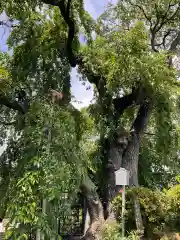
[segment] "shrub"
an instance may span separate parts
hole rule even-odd
[[[167,214],[166,221],[167,225],[172,229],[170,230],[179,231],[180,231],[180,184],[179,184],[172,187],[168,190],[167,189],[166,194],[169,200],[169,208]]]
[[[152,232],[161,230],[163,227],[165,223],[165,219],[167,210],[168,200],[165,194],[165,193],[158,191],[153,191],[149,189],[142,187],[138,188],[132,188],[127,190],[126,197],[126,210],[125,214],[126,222],[126,231],[130,232],[132,229],[136,229],[134,213],[133,200],[133,193],[135,193],[139,201],[142,215],[143,221],[145,228],[145,234],[149,236]],[[121,213],[122,201],[120,193],[115,199],[113,203],[115,209],[117,214],[118,219],[121,220]]]
[[[103,240],[138,240],[140,239],[137,233],[136,232],[132,232],[126,237],[122,237],[119,226],[118,224],[112,226],[110,225],[108,226],[103,233]]]
[[[136,194],[140,204],[141,212],[145,229],[145,235],[151,238],[155,234],[162,231],[171,232],[176,232],[180,231],[180,184],[172,187],[168,190],[162,192],[157,190],[154,191],[143,187],[127,189],[126,194],[126,210],[125,214],[126,224],[126,233],[136,229],[135,218],[134,213],[133,194]],[[118,219],[121,221],[121,212],[122,202],[121,193],[114,199],[113,205],[117,214]]]

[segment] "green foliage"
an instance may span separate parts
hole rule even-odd
[[[117,223],[116,225],[111,226],[113,225],[107,226],[107,227],[103,233],[103,240],[112,240],[110,239],[115,240],[138,240],[140,239],[136,231],[130,233],[127,237],[122,237],[122,235],[120,231],[119,226]]]
[[[0,69],[0,94],[5,95],[7,91],[11,86],[11,77],[10,77],[8,72],[5,68],[1,66]]]
[[[95,121],[89,112],[89,107],[87,108],[82,108],[81,111],[82,115],[84,119],[84,122],[85,124],[83,128],[85,132],[86,135],[90,137],[94,137],[92,136],[99,133],[97,131],[97,126],[95,125]]]
[[[9,224],[7,234],[6,232],[7,237],[13,237],[13,239],[17,239],[20,235],[22,238],[25,234],[26,235],[28,239],[28,235],[35,227],[39,225],[40,219],[40,200],[38,192],[39,188],[39,183],[42,182],[43,177],[40,172],[41,171],[29,171],[24,174],[23,178],[22,178],[18,181],[16,186],[12,182],[13,186],[11,187],[10,185],[10,190],[8,193],[8,198],[12,200],[11,201],[8,205],[7,214],[11,221]],[[21,225],[17,228],[16,224],[20,224]]]
[[[179,131],[177,128],[178,126],[174,124],[171,125],[170,116],[168,120],[164,117],[165,118],[161,118],[161,124],[157,122],[153,124],[153,118],[150,119],[149,126],[143,139],[140,151],[139,162],[139,184],[151,188],[160,188],[160,185],[164,187],[168,187],[174,182],[176,176],[179,172],[179,163],[180,165],[179,157],[177,153],[179,146]],[[163,122],[166,122],[166,126],[162,130]],[[174,118],[172,116],[172,122]]]
[[[8,202],[8,206],[6,214],[14,225],[19,224],[19,228],[15,228],[12,233],[14,236],[20,236],[25,233],[27,234],[38,227],[44,230],[47,236],[51,237],[54,234],[53,229],[49,223],[49,215],[42,215],[40,204],[42,199],[46,199],[49,203],[53,201],[58,207],[59,211],[55,208],[51,208],[51,214],[59,218],[61,217],[63,212],[67,213],[70,209],[71,205],[75,198],[85,170],[84,163],[85,155],[77,140],[76,127],[76,123],[72,114],[65,109],[54,107],[45,101],[36,101],[31,106],[30,110],[26,116],[24,129],[19,140],[18,140],[21,144],[17,158],[13,160],[16,162],[14,172],[11,176],[10,182],[6,196]],[[66,192],[68,194],[66,198],[63,197]]]
[[[69,73],[70,69],[66,60],[65,51],[66,27],[64,27],[62,18],[59,12],[56,8],[52,13],[47,11],[42,14],[34,12],[31,13],[27,21],[20,22],[20,26],[14,28],[9,38],[8,42],[10,47],[13,47],[13,56],[11,64],[11,69],[13,80],[16,84],[22,86],[27,89],[30,95],[34,91],[39,94],[43,94],[47,91],[49,87],[56,89],[63,90],[67,99],[71,98],[70,97],[69,83],[70,79]],[[50,19],[47,19],[47,14],[49,14]]]
[[[124,21],[125,19],[128,24],[128,20],[131,21],[136,17],[138,19],[143,19],[147,24],[149,27],[150,21],[148,20],[154,20],[153,24],[158,16],[160,20],[166,14],[167,14],[167,18],[170,18],[173,14],[175,12],[176,8],[171,7],[168,5],[176,6],[177,3],[178,5],[178,0],[173,0],[171,3],[169,0],[163,1],[164,0],[156,1],[152,1],[148,0],[144,1],[140,0],[136,0],[134,1],[127,1],[127,5],[123,2],[119,2],[119,3],[116,7],[118,11],[119,9],[119,14]],[[177,14],[172,18],[175,23],[174,22],[175,25],[178,18],[179,20],[179,12],[177,12]],[[166,21],[168,22],[164,22],[168,25],[174,24],[170,21]],[[128,15],[127,13],[126,11],[128,11]],[[143,11],[144,8],[144,13]]]
[[[86,167],[85,162],[87,158],[81,140],[85,138],[84,134],[88,129],[87,118],[77,110],[69,104],[70,100],[70,67],[67,60],[66,44],[67,34],[67,27],[62,17],[58,8],[53,8],[48,6],[44,7],[40,1],[13,1],[2,3],[2,8],[10,18],[14,19],[17,26],[13,28],[8,40],[9,48],[13,48],[13,54],[10,58],[4,55],[0,56],[3,78],[1,76],[1,91],[4,89],[5,69],[11,78],[13,85],[10,92],[10,97],[15,99],[15,90],[21,88],[25,90],[30,101],[30,108],[26,116],[9,111],[6,108],[2,110],[2,118],[9,119],[15,119],[15,126],[9,127],[5,129],[1,125],[1,133],[3,141],[7,140],[7,148],[0,160],[0,170],[1,174],[0,183],[1,193],[0,200],[2,209],[10,219],[10,230],[7,234],[11,235],[15,240],[19,237],[28,236],[30,232],[35,231],[39,227],[46,235],[50,239],[55,235],[52,219],[60,219],[63,214],[70,214],[70,208],[72,203],[76,197],[82,178],[86,171]],[[77,25],[76,34],[79,30],[87,35],[89,41],[91,39],[91,31],[94,23],[90,16],[84,12],[82,1],[73,1],[71,8],[71,15],[81,24]],[[50,87],[63,92],[67,104],[61,107],[51,105],[45,97]],[[40,202],[45,198],[51,210],[43,216]],[[75,52],[78,50],[79,42],[76,35],[72,46]],[[10,129],[9,136],[3,135]],[[9,94],[8,89],[5,89],[5,94]]]
[[[51,218],[61,219],[62,214],[69,213],[70,207],[77,192],[82,179],[86,179],[87,167],[94,173],[98,173],[101,160],[101,149],[98,143],[92,141],[89,137],[109,133],[113,127],[110,120],[102,114],[104,109],[113,114],[113,105],[105,101],[106,96],[97,95],[98,101],[87,110],[78,111],[69,104],[71,99],[70,88],[70,68],[67,58],[67,51],[66,47],[68,27],[61,14],[59,8],[44,4],[39,0],[9,0],[1,3],[0,12],[5,11],[7,15],[17,26],[13,27],[8,40],[8,46],[14,51],[11,57],[0,53],[0,94],[15,99],[15,90],[21,88],[27,92],[30,108],[26,115],[19,114],[2,106],[1,111],[1,118],[6,121],[15,120],[15,124],[7,127],[0,125],[0,142],[7,142],[7,149],[0,158],[0,181],[1,193],[0,197],[14,226],[19,223],[19,227],[9,233],[16,239],[20,236],[28,237],[29,232],[41,228],[51,240],[54,235]],[[83,74],[83,80],[90,79],[91,75],[100,76],[107,81],[107,93],[114,97],[122,90],[124,95],[131,92],[134,87],[142,86],[147,96],[154,103],[148,130],[152,135],[144,137],[141,149],[139,165],[140,172],[139,177],[140,183],[148,187],[157,186],[161,183],[166,186],[178,171],[179,161],[177,154],[179,147],[179,110],[178,105],[179,91],[176,82],[176,71],[167,65],[167,55],[168,44],[163,48],[159,47],[159,52],[151,51],[152,27],[160,28],[156,38],[157,45],[162,39],[162,33],[171,28],[179,28],[178,23],[180,18],[179,11],[173,15],[178,1],[166,1],[153,1],[147,0],[121,1],[115,6],[110,4],[107,10],[95,23],[89,14],[85,12],[82,0],[75,0],[71,2],[70,17],[75,21],[75,35],[72,48],[75,54],[82,56],[84,66],[79,69]],[[132,204],[132,193],[136,193],[139,199],[147,232],[156,228],[162,228],[165,223],[170,222],[176,229],[178,225],[179,203],[179,189],[178,185],[165,193],[149,190],[144,188],[129,190],[127,194],[127,213],[129,232],[135,225]],[[54,106],[48,102],[45,96],[50,87],[64,92],[66,103],[63,107]],[[138,108],[134,108],[124,113],[120,123],[130,129]],[[51,212],[43,215],[40,205],[42,199],[46,199],[49,204],[55,206]],[[77,37],[83,33],[86,37],[89,43],[81,47]],[[109,229],[106,238],[112,239],[111,232],[114,232],[113,239],[120,239],[119,233],[114,229]],[[115,205],[119,211],[121,200],[119,196],[115,201]],[[92,32],[96,28],[96,39],[92,41]],[[172,17],[170,21],[162,22],[166,18]],[[66,190],[68,192],[67,196],[63,197]]]
[[[180,184],[178,184],[170,188],[167,192],[167,196],[169,197],[170,201],[170,207],[167,219],[167,221],[172,229],[176,229],[180,231]]]
[[[115,225],[115,226],[108,225],[110,226],[107,226],[107,227],[103,233],[103,238],[104,240],[108,240],[112,239],[113,240],[122,239],[120,231],[119,226]]]
[[[178,175],[177,177],[176,175],[176,179],[179,184],[180,182],[180,175]]]
[[[176,116],[176,110],[178,113],[177,102],[179,91],[175,85],[176,81],[176,70],[167,66],[167,51],[151,52],[149,45],[149,31],[145,26],[146,22],[142,18],[128,26],[123,25],[123,18],[120,4],[115,7],[110,6],[106,13],[100,19],[97,26],[101,29],[91,47],[83,47],[81,50],[84,56],[85,66],[88,69],[93,69],[94,73],[103,76],[108,81],[108,92],[114,97],[119,96],[120,91],[124,92],[124,95],[129,93],[133,87],[142,86],[147,95],[153,102],[153,108],[150,119],[148,123],[149,126],[147,131],[150,135],[145,135],[142,142],[140,165],[142,167],[140,173],[142,181],[140,183],[150,187],[159,182],[159,177],[165,186],[177,173],[179,166],[179,161],[177,157],[177,151],[179,148],[179,132],[178,127],[179,123],[178,116]],[[90,107],[100,132],[108,132],[107,121],[101,116],[102,108],[99,103]],[[121,124],[130,129],[133,121],[137,112],[137,108],[132,110],[132,108],[127,110],[121,118]],[[110,29],[108,28],[114,20],[114,28]],[[124,11],[126,20],[129,16]],[[119,29],[117,25],[119,19]],[[104,107],[109,108],[109,105]]]
[[[141,212],[145,229],[145,235],[152,238],[152,234],[163,231],[170,228],[170,231],[179,231],[179,185],[175,185],[175,186],[171,188],[167,191],[161,192],[155,189],[151,190],[143,187],[130,189],[127,190],[126,199],[126,210],[125,214],[126,218],[126,230],[129,231],[136,228],[135,224],[134,211],[133,198],[133,194],[136,194],[140,204]],[[121,221],[121,212],[122,202],[121,195],[118,195],[115,199],[113,203],[118,216]]]
[[[165,217],[166,207],[167,201],[163,193],[154,191],[142,187],[140,188],[128,189],[127,194],[126,200],[127,199],[126,209],[127,209],[126,213],[127,225],[126,223],[127,229],[127,231],[134,228],[135,229],[134,215],[133,202],[133,194],[134,192],[137,196],[140,204],[142,215],[143,218],[146,223],[146,231],[151,228],[152,229],[162,224]],[[114,204],[118,212],[118,216],[120,216],[121,212],[121,195],[120,195],[115,199]]]
[[[91,48],[86,47],[83,51],[85,56],[85,59],[88,65],[93,61],[93,67],[94,71],[106,77],[108,81],[108,88],[113,94],[119,92],[123,85],[123,89],[129,89],[139,83],[143,85],[151,95],[157,94],[160,92],[168,91],[171,87],[171,86],[175,81],[175,75],[173,69],[168,68],[166,61],[167,57],[165,52],[158,53],[152,53],[149,51],[148,44],[147,32],[142,22],[138,22],[135,26],[131,27],[129,31],[123,30],[119,32],[112,32],[110,38],[102,37],[98,36],[94,42]],[[111,64],[111,68],[107,67]]]

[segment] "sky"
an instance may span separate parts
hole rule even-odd
[[[91,85],[87,83],[88,84],[84,87],[78,79],[76,69],[74,68],[71,73],[71,81],[72,89],[71,87],[72,95],[76,97],[75,98],[77,102],[73,102],[73,105],[79,109],[84,106],[88,106],[89,104],[93,98],[93,89],[87,90],[86,89],[86,88]],[[114,3],[118,2],[116,1],[118,0],[84,0],[84,5],[85,9],[89,12],[94,19],[98,19],[97,18],[105,9],[105,8],[109,2]],[[4,52],[8,51],[8,46],[7,48],[6,42],[9,32],[8,28],[1,26],[0,27],[0,50]],[[6,16],[7,15],[4,14],[0,15],[0,20],[6,20]]]
[[[78,101],[82,102],[80,103],[73,103],[74,106],[79,109],[82,107],[88,106],[92,100],[93,98],[93,91],[92,86],[90,90],[86,90],[86,86],[84,86],[80,83],[76,77],[76,71],[77,70],[73,69],[72,74],[72,93]],[[105,9],[105,8],[109,2],[116,4],[117,0],[84,0],[84,6],[85,8],[90,14],[94,19],[97,19],[100,14],[102,14]],[[91,84],[87,84],[88,87]]]

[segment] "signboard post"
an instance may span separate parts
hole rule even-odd
[[[122,195],[122,210],[121,217],[122,221],[121,219],[122,227],[122,237],[126,236],[125,235],[125,215],[124,217],[125,211],[125,201],[126,203],[125,194],[125,186],[128,185],[129,185],[129,171],[124,168],[121,168],[115,172],[116,178],[116,183],[117,187],[119,185],[123,186]]]
[[[126,236],[125,235],[125,215],[124,217],[125,211],[125,185],[123,185],[122,198],[122,211],[121,215],[122,221],[122,237]]]

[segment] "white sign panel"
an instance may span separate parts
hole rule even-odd
[[[124,185],[129,185],[129,171],[124,168],[121,168],[115,172],[116,181],[116,185],[122,185],[126,186]]]

